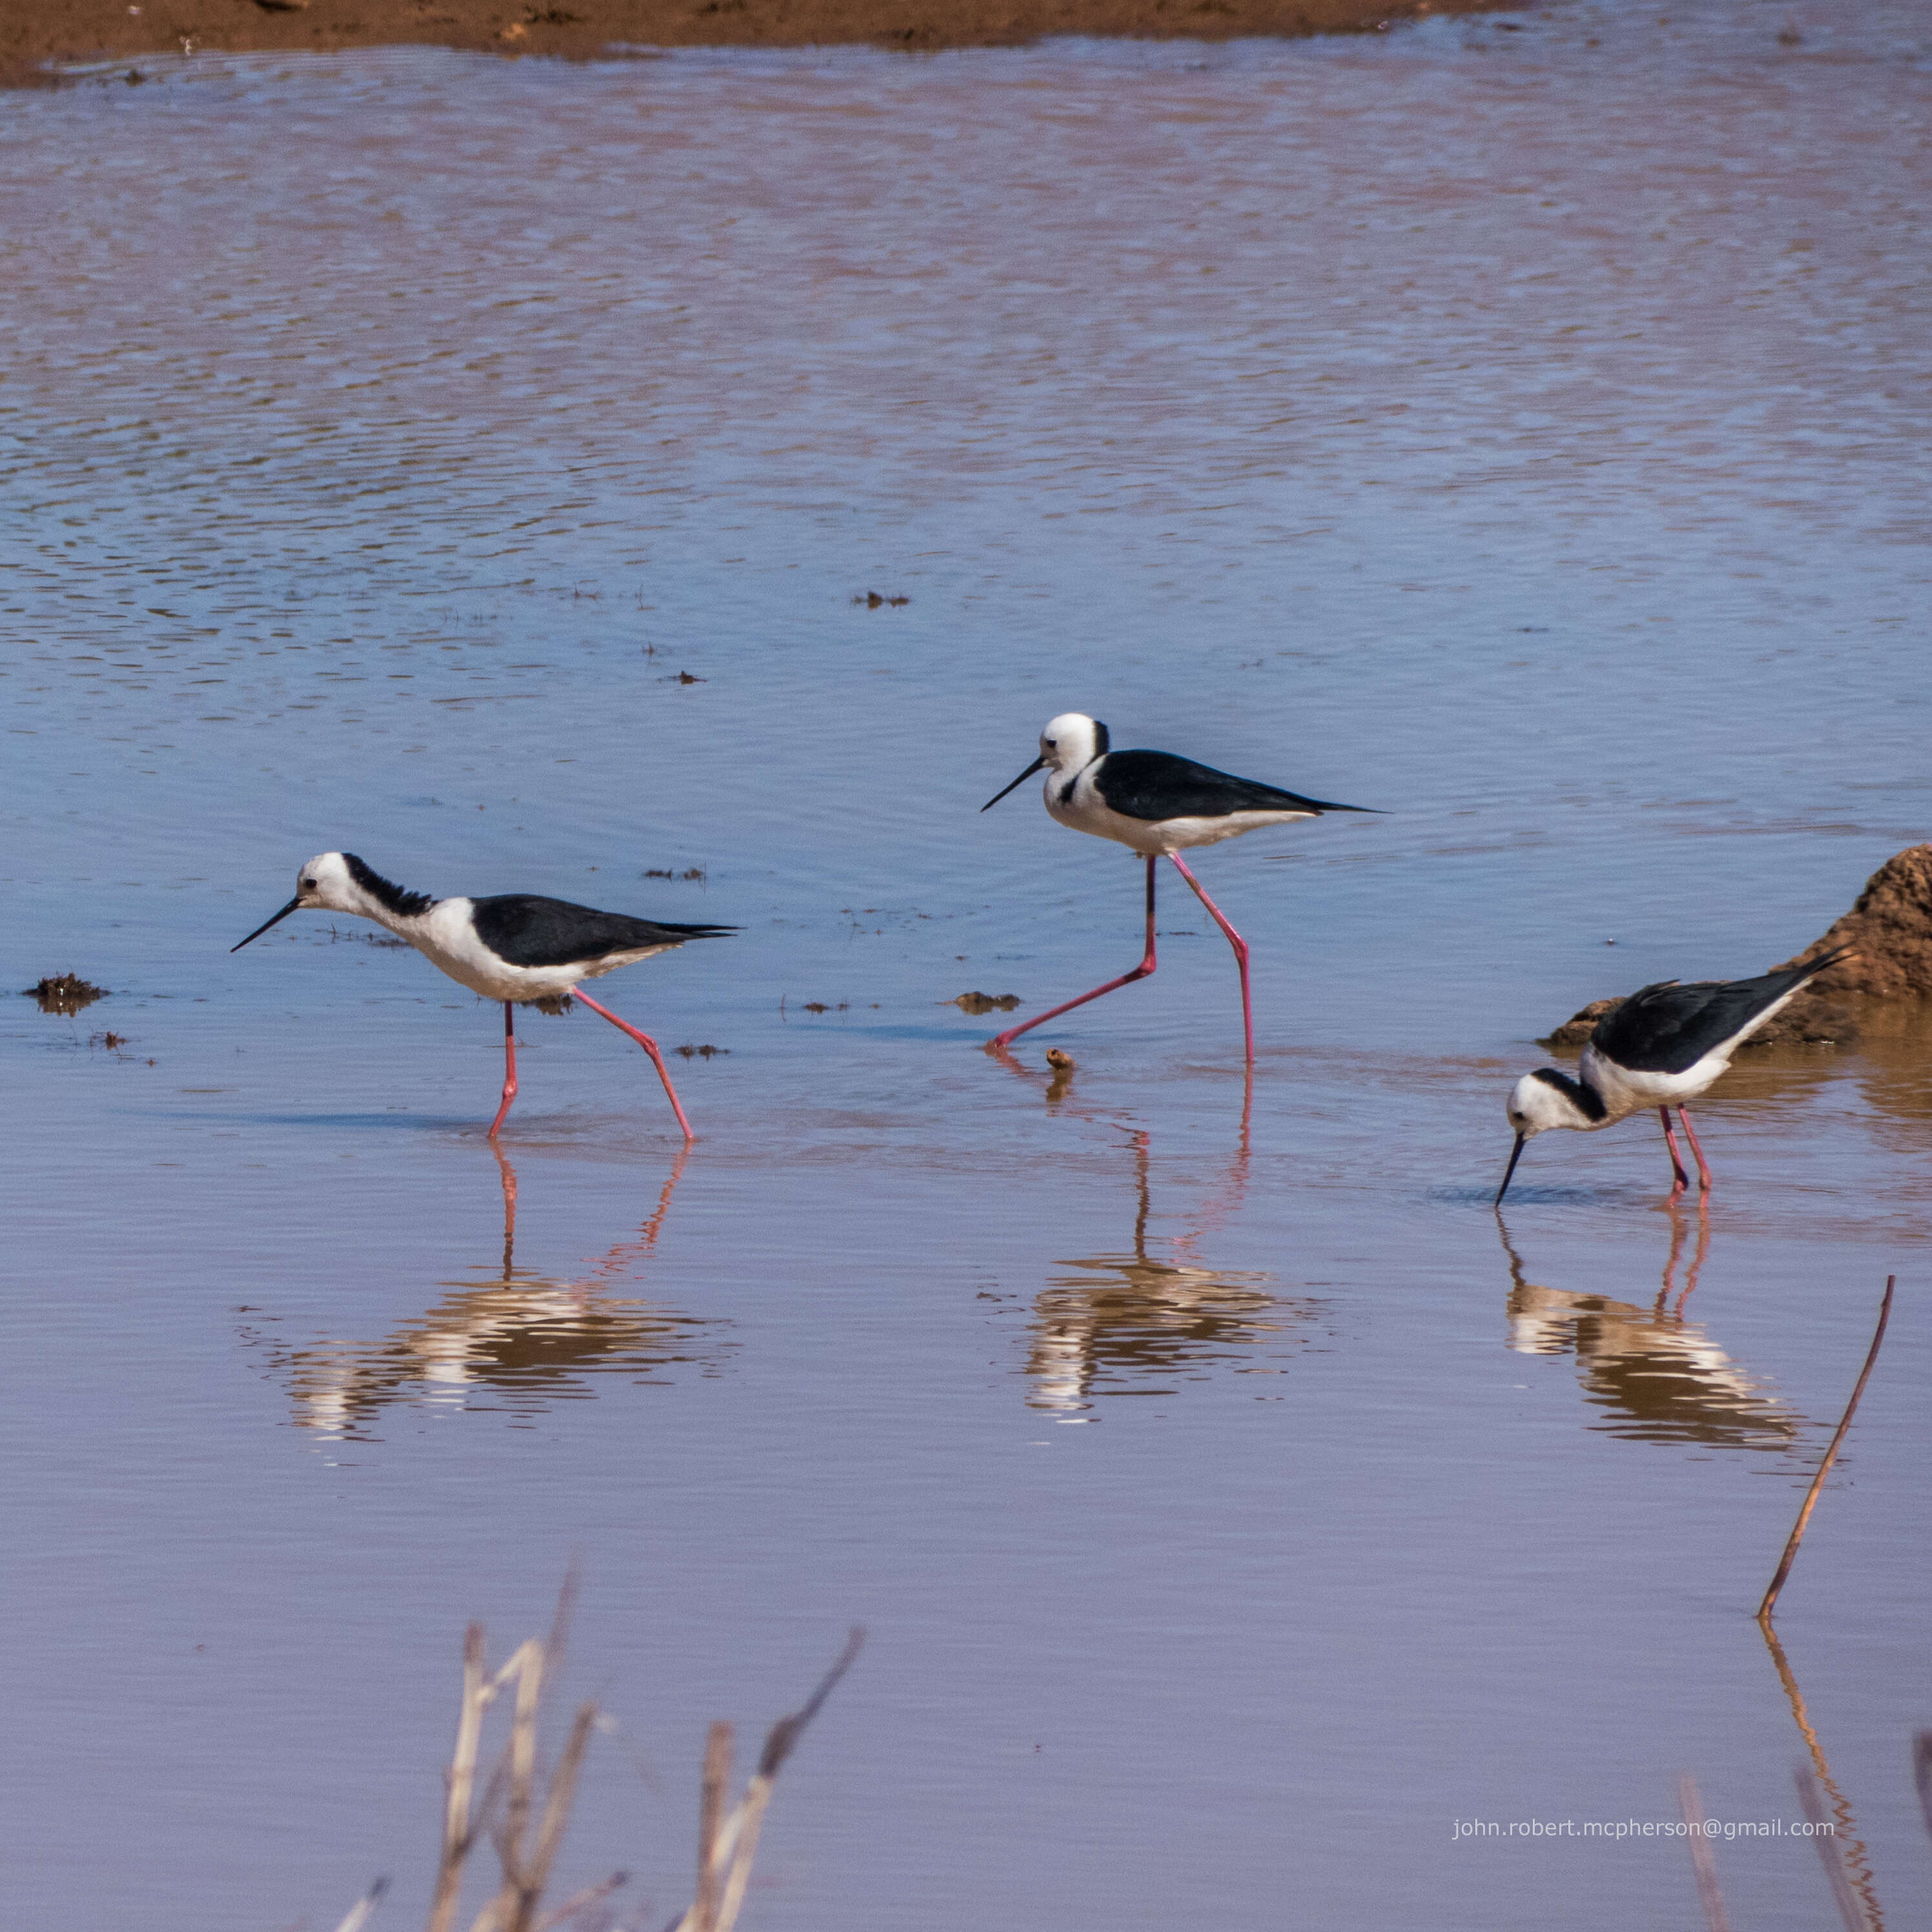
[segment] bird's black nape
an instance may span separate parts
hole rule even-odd
[[[412,916],[427,910],[436,902],[430,895],[407,891],[380,875],[356,854],[346,853],[341,856],[354,882],[373,896],[393,915],[403,917]]]

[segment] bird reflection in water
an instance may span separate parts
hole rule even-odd
[[[1062,1260],[1057,1265],[1074,1272],[1056,1276],[1036,1299],[1027,1372],[1032,1382],[1028,1406],[1080,1420],[1100,1395],[1166,1396],[1181,1383],[1206,1380],[1217,1368],[1251,1373],[1276,1372],[1256,1357],[1286,1352],[1316,1320],[1316,1304],[1268,1293],[1265,1273],[1222,1271],[1200,1264],[1197,1247],[1239,1204],[1246,1186],[1248,1150],[1245,1137],[1229,1168],[1227,1181],[1201,1211],[1186,1233],[1159,1244],[1166,1254],[1150,1253],[1150,1185],[1149,1136],[1138,1130],[1130,1136],[1138,1187],[1132,1252]]]
[[[1511,1273],[1508,1346],[1520,1353],[1575,1356],[1586,1398],[1603,1413],[1588,1426],[1633,1440],[1774,1451],[1792,1448],[1808,1426],[1806,1420],[1750,1380],[1682,1312],[1707,1258],[1709,1241],[1708,1212],[1700,1201],[1694,1250],[1679,1290],[1676,1277],[1686,1243],[1685,1215],[1672,1205],[1671,1242],[1659,1294],[1648,1306],[1540,1286],[1528,1280],[1499,1212],[1496,1219]]]
[[[386,1406],[410,1402],[432,1409],[502,1411],[524,1424],[556,1402],[590,1398],[593,1376],[616,1373],[634,1382],[664,1381],[666,1370],[686,1364],[715,1374],[729,1347],[717,1334],[720,1325],[612,1292],[655,1249],[688,1151],[677,1154],[654,1212],[635,1234],[616,1244],[580,1279],[548,1278],[514,1263],[518,1178],[501,1150],[494,1148],[501,1172],[504,1207],[502,1262],[484,1281],[443,1283],[452,1292],[380,1342],[326,1342],[290,1352],[279,1365],[288,1376],[296,1423],[327,1439],[367,1439],[369,1421]]]

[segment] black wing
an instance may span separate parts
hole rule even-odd
[[[513,966],[530,968],[554,967],[602,958],[614,953],[680,945],[692,939],[725,934],[737,929],[730,926],[660,923],[539,896],[508,894],[472,900],[472,916],[478,935],[490,949]]]
[[[1598,1024],[1589,1043],[1608,1060],[1634,1071],[1683,1073],[1712,1052],[1738,1038],[1778,1000],[1844,956],[1843,950],[1806,964],[1735,982],[1660,982],[1641,988]]]
[[[1326,812],[1372,810],[1309,799],[1276,788],[1238,777],[1171,754],[1144,748],[1108,754],[1102,764],[1095,784],[1106,806],[1124,816],[1150,822],[1184,817],[1215,818],[1249,811],[1293,812],[1318,815]]]

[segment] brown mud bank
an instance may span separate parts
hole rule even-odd
[[[1487,11],[1500,0],[568,0],[535,6],[508,0],[0,0],[0,82],[29,82],[61,64],[126,61],[136,74],[142,60],[199,52],[324,51],[381,45],[430,44],[502,54],[592,59],[617,46],[771,46],[865,43],[912,50],[1014,44],[1060,35],[1213,40],[1380,31],[1394,23],[1439,14]]]
[[[1898,852],[1870,877],[1852,908],[1801,953],[1767,970],[1802,964],[1844,946],[1856,949],[1850,956],[1819,975],[1778,1016],[1745,1044],[1753,1047],[1792,1041],[1852,1042],[1861,1032],[1861,1018],[1874,1002],[1932,1001],[1932,844],[1920,844]],[[1538,1043],[1554,1050],[1580,1051],[1600,1019],[1624,1003],[1620,996],[1593,1000]]]

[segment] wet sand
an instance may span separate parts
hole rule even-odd
[[[512,0],[55,0],[46,4],[13,0],[0,9],[0,82],[22,82],[64,64],[161,58],[190,52],[332,51],[370,46],[418,44],[581,60],[606,56],[611,49],[703,46],[792,46],[865,43],[918,50],[1016,44],[1056,36],[1220,40],[1384,31],[1392,22],[1485,10],[1480,0],[569,0],[567,5],[524,5]]]

